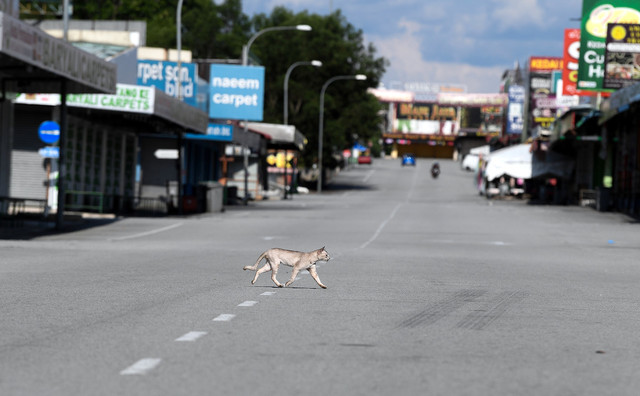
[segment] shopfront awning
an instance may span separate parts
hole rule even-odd
[[[194,107],[168,95],[154,87],[141,86],[125,84],[117,84],[117,91],[115,95],[103,94],[67,94],[67,105],[70,109],[83,108],[108,114],[118,113],[123,115],[134,116],[141,120],[148,119],[158,120],[166,127],[170,125],[170,129],[183,130],[205,135],[208,123],[208,117],[206,113]],[[55,106],[60,104],[60,94],[20,94],[14,101],[19,104],[46,105]]]
[[[306,142],[305,136],[292,125],[273,124],[263,123],[251,123],[247,123],[248,130],[265,136],[268,140],[268,148],[286,149],[302,151]]]
[[[490,181],[505,176],[522,179],[530,179],[544,177],[552,177],[569,178],[574,168],[574,161],[569,158],[553,152],[554,151],[547,151],[542,159],[535,155],[531,151],[531,144],[518,144],[520,145],[511,146],[492,152],[489,157],[485,172],[485,177]]]
[[[0,12],[0,77],[3,92],[42,93],[61,92],[61,81],[65,81],[67,92],[83,93],[96,92],[115,93],[117,66],[75,47],[64,41],[53,37],[41,30],[21,21],[7,13]]]

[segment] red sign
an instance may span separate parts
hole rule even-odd
[[[544,71],[550,72],[556,70],[563,70],[563,59],[558,57],[543,57],[532,56],[530,59],[530,71],[546,72]]]
[[[595,96],[596,92],[577,90],[578,70],[580,50],[581,29],[575,29],[565,29],[564,44],[564,65],[562,72],[563,90],[561,94],[571,96],[575,95],[584,96]]]
[[[577,28],[575,29],[565,29],[564,44],[564,66],[562,70],[563,91],[562,95],[578,95],[577,85],[578,65],[580,53],[580,37],[581,29]]]

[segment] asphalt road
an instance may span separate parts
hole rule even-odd
[[[96,228],[26,240],[0,240],[0,395],[503,395],[637,395],[640,388],[640,309],[639,225],[624,216],[577,207],[533,206],[521,201],[489,201],[475,193],[471,176],[451,161],[441,161],[442,176],[434,181],[427,172],[432,160],[419,160],[416,167],[401,168],[399,160],[377,160],[370,166],[358,166],[340,174],[331,188],[321,195],[294,196],[294,200],[259,202],[218,214],[187,217],[122,219]],[[319,277],[328,289],[320,289],[308,274],[302,274],[289,288],[275,288],[267,272],[252,286],[253,273],[241,270],[271,246],[308,251],[325,246],[333,259],[318,266]],[[290,270],[283,267],[277,277],[282,283],[289,278]]]

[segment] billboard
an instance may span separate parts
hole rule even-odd
[[[211,65],[210,69],[209,92],[209,117],[217,119],[234,119],[239,120],[262,121],[263,117],[264,87],[264,67],[225,65]]]
[[[606,41],[605,56],[605,74],[603,84],[604,89],[617,89],[622,88],[640,81],[640,25],[636,24],[609,24]]]
[[[583,0],[580,49],[580,53],[577,88],[581,90],[597,91],[606,91],[603,82],[605,74],[605,54],[607,27],[608,23],[617,23],[640,24],[640,5],[638,0]]]
[[[523,132],[524,124],[524,118],[525,89],[523,86],[515,85],[511,85],[508,89],[509,102],[507,112],[507,134],[520,134]]]
[[[137,84],[144,86],[152,86],[172,97],[178,97],[178,71],[177,62],[165,61],[139,60],[137,67]],[[196,92],[196,82],[197,76],[196,65],[192,63],[181,63],[180,71],[181,83],[181,93],[184,102],[192,106],[197,107]]]
[[[578,73],[578,63],[580,56],[580,29],[565,29],[564,42],[564,50],[562,76],[563,86],[562,95],[585,95],[590,93],[583,93],[577,89]]]
[[[453,106],[441,106],[437,104],[419,103],[398,103],[396,109],[396,118],[394,121],[394,132],[407,133],[430,134],[452,134],[454,131],[454,122],[457,117],[457,109]]]

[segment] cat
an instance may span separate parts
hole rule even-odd
[[[261,254],[256,262],[253,266],[245,266],[242,270],[251,270],[256,272],[251,284],[255,283],[261,273],[271,270],[272,272],[271,278],[278,287],[287,287],[293,282],[300,271],[306,269],[321,288],[326,289],[327,287],[319,279],[316,268],[316,262],[321,261],[329,261],[330,257],[324,246],[323,248],[308,252],[302,252],[276,248],[269,249]],[[282,264],[293,267],[291,278],[283,286],[276,278],[277,272],[280,264]],[[267,259],[265,265],[258,269],[259,264],[263,259]]]

